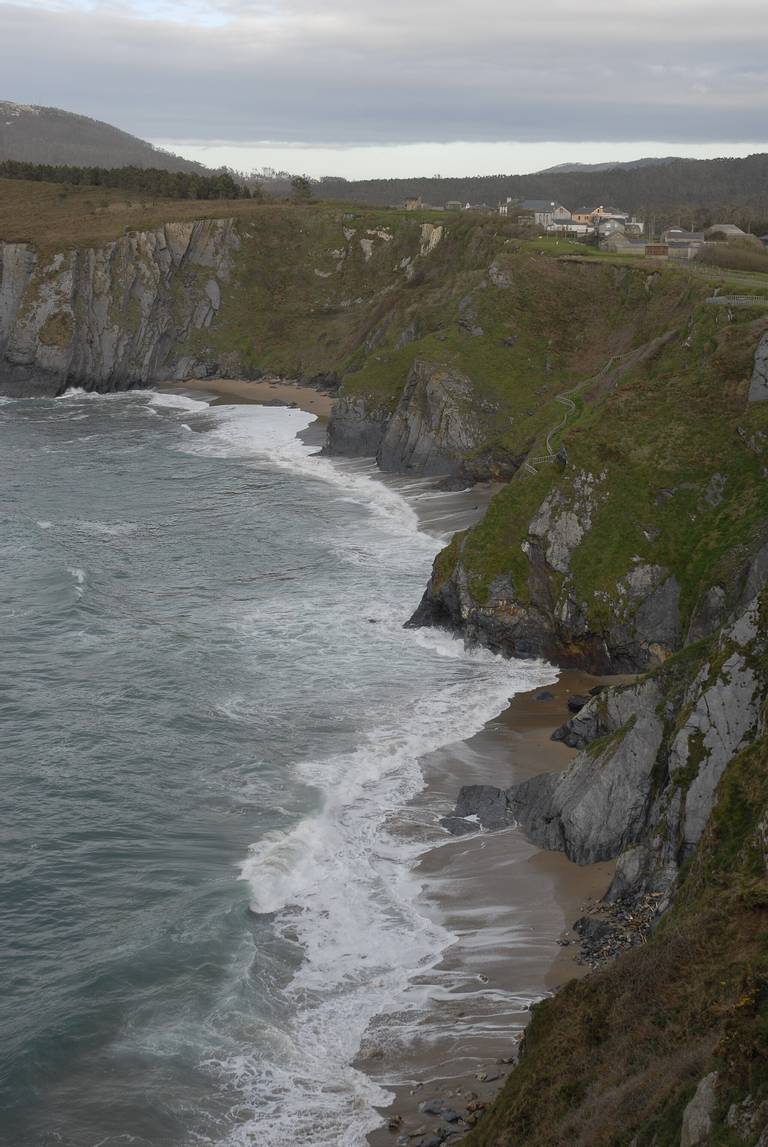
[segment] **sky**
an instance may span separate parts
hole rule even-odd
[[[351,178],[527,172],[567,161],[590,162],[654,155],[713,156],[768,151],[768,2],[759,0],[550,0],[544,5],[518,0],[219,0],[14,0],[0,0],[0,99],[55,106],[104,120],[189,157],[246,170],[268,166],[317,176],[337,174]]]

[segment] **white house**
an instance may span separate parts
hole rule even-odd
[[[538,200],[530,200],[516,201],[509,197],[506,202],[499,205],[499,213],[503,215],[513,215],[518,212],[524,215],[530,214],[537,225],[547,227],[554,222],[568,222],[571,218],[571,214],[568,209],[554,201]]]

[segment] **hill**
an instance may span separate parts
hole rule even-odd
[[[0,160],[11,159],[41,164],[113,167],[132,166],[210,175],[210,170],[203,165],[166,152],[139,138],[103,122],[56,108],[24,105],[10,101],[0,101]]]
[[[542,170],[535,174],[546,174],[580,172],[602,172],[615,169],[632,170],[640,167],[664,165],[676,161],[679,157],[671,156],[667,157],[648,157],[627,161],[607,161],[589,164],[575,162],[559,164]]]

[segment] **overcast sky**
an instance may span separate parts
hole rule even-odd
[[[192,157],[245,169],[266,164],[317,175],[339,173],[350,177],[526,171],[573,159],[584,162],[647,155],[733,155],[768,149],[768,2],[761,0],[550,0],[545,4],[507,0],[205,0],[23,0],[0,4],[0,98],[56,106],[102,119]]]

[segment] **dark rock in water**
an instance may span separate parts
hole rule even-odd
[[[482,827],[487,830],[503,829],[512,823],[513,819],[505,790],[486,785],[470,785],[461,787],[453,816],[459,818],[476,817]]]
[[[567,703],[570,712],[577,713],[589,703],[590,697],[587,695],[579,695],[577,694],[570,697]]]
[[[452,1108],[445,1106],[439,1116],[446,1122],[451,1123],[457,1123],[461,1117],[459,1113]]]
[[[325,452],[332,455],[341,455],[351,457],[374,456],[381,445],[391,414],[385,407],[377,407],[367,404],[364,398],[342,395],[335,403],[328,430],[328,439]]]
[[[477,832],[480,827],[480,825],[474,821],[470,821],[460,817],[452,816],[441,818],[439,823],[450,833],[457,836],[469,834]]]
[[[418,1106],[420,1111],[425,1114],[440,1116],[447,1105],[444,1100],[437,1098],[421,1102]]]
[[[437,489],[444,492],[457,492],[467,490],[471,484],[469,479],[465,476],[459,475],[443,477],[437,483]]]
[[[555,695],[549,691],[542,691],[541,693],[537,694],[535,699],[538,701],[549,701],[553,700]]]
[[[592,697],[597,696],[603,692],[607,687],[607,686],[600,684],[601,685],[596,685],[589,689],[589,695]]]

